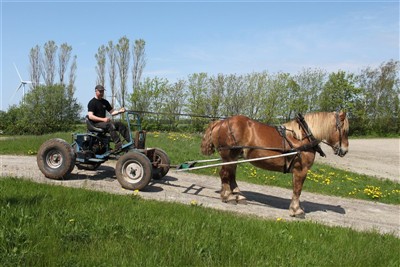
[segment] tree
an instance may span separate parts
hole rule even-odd
[[[367,132],[362,132],[362,134],[369,133],[376,133],[385,135],[389,133],[399,133],[399,119],[400,115],[399,98],[400,88],[399,75],[399,61],[390,60],[392,61],[382,63],[378,68],[373,68],[369,67],[361,71],[361,73],[358,77],[360,90],[362,90],[357,99],[357,117],[364,125],[364,129]]]
[[[287,107],[288,93],[288,89],[290,80],[290,76],[286,73],[279,73],[270,77],[266,82],[267,89],[264,95],[263,102],[265,118],[264,122],[266,123],[275,124],[282,123],[282,119],[285,118],[285,112],[287,111],[289,104]]]
[[[254,73],[250,74],[245,77],[245,83],[247,88],[246,103],[247,101],[246,109],[242,112],[251,118],[256,119],[262,119],[264,114],[262,114],[265,110],[265,98],[267,94],[267,83],[270,76],[266,71],[261,73]]]
[[[299,106],[297,111],[303,113],[317,111],[321,108],[318,105],[318,100],[319,94],[322,90],[324,83],[325,83],[326,71],[319,69],[308,69],[304,69],[298,74],[294,77],[294,81],[297,83],[298,87],[299,93],[303,99],[301,106]]]
[[[246,109],[246,97],[247,93],[246,92],[245,81],[243,76],[239,76],[231,74],[225,77],[226,84],[226,88],[224,98],[225,99],[224,104],[224,115],[229,116],[240,114],[244,114],[243,113]]]
[[[76,78],[77,62],[77,57],[76,54],[73,58],[72,65],[71,63],[69,77],[69,82],[68,86],[69,94],[72,95],[75,93],[75,82]]]
[[[99,84],[105,86],[105,77],[106,55],[106,47],[103,45],[98,48],[98,51],[95,56],[97,64],[96,67],[96,71],[97,75],[96,84]]]
[[[40,48],[37,44],[35,47],[31,48],[29,56],[30,62],[30,78],[32,82],[33,85],[39,85],[40,81],[40,78],[42,74],[42,68],[41,57]]]
[[[129,40],[125,35],[124,37],[120,38],[118,43],[116,46],[117,56],[117,60],[116,60],[118,67],[119,73],[120,83],[119,102],[123,105],[121,106],[125,106],[125,100],[127,93],[127,81],[129,68],[130,52],[129,45],[130,47]]]
[[[133,67],[132,72],[133,88],[133,92],[139,85],[143,70],[146,64],[145,49],[145,41],[142,39],[137,39],[139,40],[135,40],[135,43],[133,49]]]
[[[188,96],[187,101],[188,99],[187,107],[188,113],[192,114],[201,115],[206,115],[208,97],[207,99],[208,77],[206,73],[196,73],[189,76],[188,81]],[[193,117],[192,120],[192,126],[194,130],[201,131],[203,130],[204,121],[199,118]]]
[[[116,70],[116,51],[115,46],[114,46],[112,41],[109,41],[108,45],[106,48],[106,50],[108,58],[108,68],[109,80],[111,92],[111,98],[112,96],[111,103],[112,107],[115,107],[116,91],[116,77],[117,79]]]
[[[206,101],[207,103],[207,115],[214,117],[223,116],[221,106],[222,106],[224,93],[226,89],[225,86],[225,78],[223,74],[219,74],[215,77],[210,77],[208,84],[209,84],[209,88],[207,93],[209,100],[210,101]]]
[[[339,72],[329,74],[328,80],[325,84],[319,98],[319,105],[321,111],[326,111],[330,112],[339,109],[343,109],[348,112],[352,112],[356,96],[359,92],[358,88],[355,87],[356,80],[354,74],[350,73],[350,75],[343,71],[337,71]]]
[[[64,76],[66,72],[69,62],[71,56],[72,46],[70,46],[66,43],[63,43],[60,47],[58,59],[58,71],[60,84],[64,84]]]
[[[286,112],[284,116],[285,120],[287,121],[293,119],[294,116],[298,113],[304,113],[308,109],[308,105],[305,98],[303,96],[303,92],[301,92],[301,89],[299,85],[295,80],[293,77],[288,77],[287,88],[287,99],[286,101],[287,105]]]
[[[43,74],[45,83],[48,87],[54,84],[54,82],[56,70],[55,60],[56,56],[56,52],[58,48],[54,41],[49,41],[45,43],[44,48],[44,57],[42,58],[43,70]]]
[[[18,107],[10,108],[9,113],[13,116],[14,122],[8,125],[7,131],[13,134],[34,134],[38,135],[60,131],[67,131],[79,120],[79,116],[82,109],[75,98],[68,92],[68,88],[64,85],[58,83],[57,85],[47,86],[37,86],[27,93],[24,102]]]

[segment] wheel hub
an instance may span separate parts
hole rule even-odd
[[[63,162],[63,160],[62,156],[60,152],[55,150],[51,150],[47,155],[46,159],[47,165],[51,168],[57,168],[61,166]]]
[[[141,179],[143,175],[142,166],[139,164],[135,162],[131,162],[127,164],[125,170],[125,174],[129,180],[139,180]]]

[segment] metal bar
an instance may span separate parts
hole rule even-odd
[[[192,163],[192,162],[199,163],[212,162],[216,161],[220,161],[223,159],[219,158],[214,159],[200,160],[189,161],[187,162]]]
[[[291,156],[300,153],[298,152],[292,152],[288,153],[279,155],[264,157],[251,159],[235,161],[230,162],[226,162],[214,164],[203,166],[189,168],[176,170],[178,172],[185,171],[196,170],[206,168],[216,167],[221,166],[234,164],[238,164],[248,162],[258,161],[262,160],[278,158],[283,157]]]

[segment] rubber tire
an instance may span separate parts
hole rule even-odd
[[[169,166],[155,168],[153,164],[153,179],[158,180],[159,180],[166,176],[166,175],[169,171],[170,167],[169,168],[170,162],[170,160],[167,154],[164,150],[157,148],[155,150],[155,161],[158,163],[160,163],[168,165]]]
[[[62,179],[69,175],[73,169],[75,165],[76,156],[70,144],[63,139],[55,138],[56,139],[51,139],[43,143],[39,149],[37,156],[37,164],[42,173],[48,178],[57,180]]]
[[[148,185],[151,180],[152,176],[152,165],[149,159],[145,155],[138,152],[128,152],[119,158],[116,164],[115,170],[117,179],[123,188],[131,190],[141,190]]]

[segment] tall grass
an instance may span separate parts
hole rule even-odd
[[[142,200],[136,196],[124,196],[34,183],[17,179],[3,178],[0,182],[2,193],[0,197],[0,257],[2,266],[399,266],[398,252],[400,248],[400,240],[390,235],[382,235],[375,233],[362,233],[338,227],[329,227],[307,222],[291,222],[264,220],[257,218],[208,209],[194,205],[190,206],[179,204]]]
[[[338,169],[325,165],[315,163],[308,175],[303,190],[306,191],[337,196],[355,198],[391,204],[400,204],[400,184],[389,180],[383,180]],[[170,163],[178,165],[186,161],[205,159],[209,159],[209,157],[203,156],[200,152],[201,134],[172,133],[158,132],[152,132],[147,134],[147,147],[157,147],[166,151],[172,162]],[[35,155],[38,149],[43,142],[54,137],[62,138],[70,142],[72,141],[72,133],[56,133],[56,134],[37,136],[25,136],[11,137],[5,140],[0,140],[0,154],[10,154]],[[271,172],[259,169],[249,164],[239,164],[237,171],[237,179],[239,180],[262,185],[269,185],[288,188],[292,188],[291,174],[286,174],[275,172]],[[196,171],[196,173],[211,175],[218,175],[218,168],[212,168]],[[217,153],[213,157],[218,158]]]

